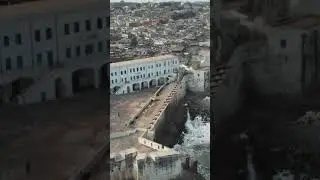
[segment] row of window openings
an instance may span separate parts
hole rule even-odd
[[[46,30],[45,37],[46,35],[46,40],[51,40],[53,36],[52,29],[53,28],[47,28]],[[15,44],[20,45],[22,44],[22,38],[21,34],[16,34],[15,37]],[[35,41],[38,42],[40,42],[41,38],[41,34],[40,30],[36,30],[34,33],[35,37]],[[4,36],[3,40],[3,44],[6,48],[7,47],[10,45],[10,40],[9,36]]]
[[[145,74],[138,76],[131,76],[130,78],[131,80],[135,80],[141,78],[145,78]],[[121,82],[126,82],[127,80],[127,78],[121,78]],[[155,74],[152,73],[148,73],[148,76],[149,78]],[[112,85],[114,82],[117,83],[117,79],[113,80],[111,80]],[[161,72],[156,72],[156,76],[162,75],[161,74]],[[166,74],[166,70],[164,70],[164,74]],[[168,74],[170,71],[169,69]]]
[[[131,67],[129,71],[131,72],[129,73],[137,71],[138,73],[140,68],[140,71],[145,70],[145,67],[141,67],[139,68],[135,68],[137,69],[133,68],[131,70]],[[127,72],[125,69],[124,71],[120,71],[120,75],[126,74]],[[157,67],[162,67],[161,66],[161,64],[159,64],[159,66],[158,65],[157,63],[156,66]],[[148,66],[149,69],[154,67],[153,66],[152,64],[152,66]],[[117,76],[117,72],[114,72],[114,75]],[[111,76],[113,76],[113,73],[111,73]]]
[[[94,53],[94,46],[95,48],[94,44],[89,44],[85,46],[85,54],[86,56],[90,55]],[[103,53],[103,44],[100,40],[100,42],[98,42],[97,47],[97,52],[101,53],[102,51]],[[76,57],[82,56],[81,55],[81,48],[80,46],[76,46],[75,51],[75,53]],[[68,58],[72,58],[71,48],[67,48],[65,54],[67,59]]]
[[[45,34],[46,40],[51,40],[53,36],[52,28],[47,28]],[[34,34],[36,43],[41,41],[41,31],[39,30],[35,30]],[[21,45],[22,43],[22,38],[21,34],[16,34],[15,37],[15,42],[17,45]],[[80,26],[79,22],[74,22],[73,24],[74,32],[76,33],[80,32]],[[10,40],[9,36],[4,36],[3,41],[5,47],[9,46],[10,44]],[[97,27],[98,29],[102,29],[103,27],[103,22],[102,18],[98,18],[97,21]],[[85,24],[86,27],[86,31],[91,31],[91,22],[90,20],[86,20]],[[69,24],[65,24],[64,27],[64,32],[66,35],[70,34],[70,31]],[[108,26],[109,18],[106,18],[106,22]]]
[[[17,64],[17,69],[22,69],[24,64],[23,57],[21,56],[17,56],[16,60]],[[53,55],[52,51],[47,51],[47,58],[49,65],[53,65]],[[6,70],[8,71],[12,70],[12,60],[9,56],[9,58],[6,58]],[[43,57],[41,53],[37,53],[39,54],[36,54],[37,65],[42,65]]]
[[[22,69],[23,67],[23,57],[21,56],[17,56],[17,67],[18,69]],[[47,51],[47,58],[49,65],[52,65],[53,63],[53,55],[52,51]],[[6,70],[9,71],[12,69],[12,59],[10,58],[6,58]],[[41,53],[37,53],[36,56],[37,65],[42,65],[42,63],[43,57]],[[85,46],[87,47],[85,51],[86,55],[92,54],[93,52],[93,44]],[[71,58],[71,48],[67,48],[66,55],[66,56]],[[81,51],[80,46],[77,46],[76,49],[76,55],[79,56]],[[102,52],[102,42],[99,42],[98,45],[98,52]]]
[[[73,32],[75,33],[79,33],[80,31],[80,23],[78,22],[74,22],[73,25]],[[97,20],[96,25],[97,29],[101,30],[103,27],[103,19],[101,18],[97,18]],[[85,27],[86,31],[91,31],[92,29],[92,25],[90,20],[86,20],[85,23]],[[64,33],[65,35],[69,35],[71,33],[70,28],[70,24],[64,24]],[[109,27],[110,23],[109,18],[108,16],[106,19],[106,27]]]

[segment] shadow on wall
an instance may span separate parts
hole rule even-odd
[[[160,121],[155,131],[154,141],[169,147],[171,148],[177,143],[178,139],[180,136],[184,127],[184,125],[186,121],[186,107],[184,106],[185,100],[184,98],[177,103],[170,103],[166,109],[164,113],[164,120]]]
[[[224,83],[218,88],[216,93],[216,97],[213,101],[213,111],[215,115],[216,126],[217,125],[233,116],[237,112],[238,112],[242,105],[244,97],[243,88],[243,81],[244,77],[243,68],[243,61],[239,57],[241,56],[238,54],[242,52],[242,48],[240,46],[235,52],[227,64],[230,68],[226,72]]]

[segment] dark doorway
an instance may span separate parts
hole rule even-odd
[[[149,82],[149,87],[156,87],[157,83],[158,82],[154,79]]]
[[[1,85],[0,87],[0,105],[4,103],[4,98],[3,100],[4,93],[4,89]]]
[[[145,81],[141,83],[141,89],[147,89],[148,87],[148,83],[149,82]]]
[[[46,92],[41,92],[41,100],[42,102],[46,102],[47,100]]]
[[[64,84],[62,79],[61,78],[57,78],[55,81],[55,91],[56,99],[63,98],[65,95],[65,84]]]
[[[165,79],[166,78],[162,77],[158,79],[158,85],[163,85],[165,83]]]
[[[95,89],[94,84],[94,69],[81,69],[74,71],[72,74],[72,87],[74,95],[76,93],[86,92]]]
[[[140,83],[136,83],[134,84],[133,85],[133,91],[140,91]]]
[[[34,82],[35,81],[31,78],[20,78],[12,82],[12,92],[10,100],[12,101],[13,100],[20,94],[31,86]]]
[[[103,65],[102,65],[100,69],[100,88],[105,89],[107,89],[109,86],[109,74],[108,65],[107,63]]]
[[[81,178],[81,180],[89,180],[91,177],[91,172],[87,172],[83,174]]]
[[[115,94],[120,88],[120,86],[115,86],[113,89],[113,94]]]

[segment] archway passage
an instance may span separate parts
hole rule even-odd
[[[23,77],[21,78],[20,78],[16,80],[11,83],[12,90],[11,91],[10,101],[13,101],[18,95],[22,93],[31,86],[34,82],[35,81],[31,78],[27,78]]]
[[[149,83],[149,87],[156,87],[157,86],[157,82],[156,79],[152,79]]]
[[[55,93],[56,99],[62,98],[65,97],[66,89],[65,83],[64,85],[62,78],[61,80],[61,78],[57,78],[55,81]]]
[[[149,82],[145,81],[141,83],[141,89],[147,89],[148,87],[148,83]]]
[[[109,78],[109,68],[107,63],[103,65],[102,65],[100,69],[100,88],[105,89],[107,89],[109,86],[110,79]]]
[[[140,83],[136,83],[134,84],[133,85],[133,91],[140,91]]]
[[[116,86],[113,88],[112,89],[113,94],[115,94],[120,88],[120,86]]]
[[[164,77],[160,77],[158,80],[158,85],[163,85],[165,82],[165,78]]]
[[[72,73],[72,87],[74,95],[76,93],[78,93],[85,92],[91,90],[95,88],[94,85],[94,69],[89,69],[90,68],[86,69],[81,69],[77,70]]]

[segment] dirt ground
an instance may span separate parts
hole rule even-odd
[[[63,179],[70,176],[77,170],[87,164],[101,147],[108,142],[109,132],[109,95],[102,91],[95,91],[77,96],[71,99],[61,100],[32,105],[20,106],[8,106],[0,108],[0,139],[1,143],[0,148],[0,167],[3,177],[9,177],[9,179],[40,180],[51,180]],[[28,161],[30,165],[30,174],[26,174],[26,165]]]

